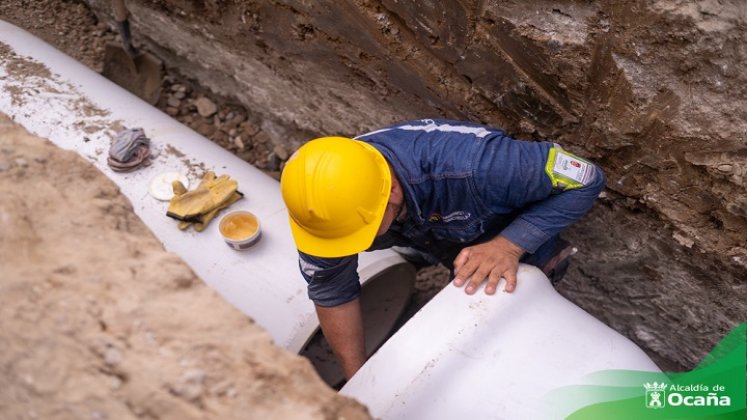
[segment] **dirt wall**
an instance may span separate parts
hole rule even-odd
[[[172,67],[220,95],[234,98],[263,117],[262,129],[277,143],[293,148],[316,134],[352,135],[403,119],[439,116],[474,120],[501,126],[518,138],[551,139],[598,162],[608,174],[608,190],[596,209],[569,233],[581,250],[561,292],[593,314],[634,339],[667,368],[692,368],[729,329],[747,318],[747,75],[747,8],[741,0],[579,1],[484,1],[456,0],[425,2],[347,0],[343,1],[129,0],[134,32]],[[86,0],[103,21],[110,17],[108,0]]]

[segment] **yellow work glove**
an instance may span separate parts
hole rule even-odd
[[[229,201],[237,189],[238,185],[236,181],[231,179],[226,175],[216,178],[214,172],[208,172],[198,187],[194,190],[175,195],[171,200],[167,212],[167,216],[183,221],[192,222],[198,222],[202,221],[202,217]],[[177,186],[174,193],[184,188]]]
[[[227,201],[217,207],[201,217],[201,222],[195,222],[194,225],[195,230],[199,232],[203,231],[208,224],[217,216],[220,211],[228,207],[243,197],[243,196],[240,192],[236,191],[229,197]]]
[[[184,185],[180,181],[176,180],[172,182],[172,189],[175,196],[182,195],[188,191]],[[211,183],[215,178],[214,172],[210,171],[203,178],[199,186],[205,185],[206,187],[210,181]],[[186,230],[194,223],[189,221],[181,221],[178,225],[179,230]]]
[[[188,191],[184,185],[180,181],[176,180],[172,182],[172,189],[175,197],[183,194]],[[179,230],[185,230],[192,225],[192,222],[181,221],[178,225]]]

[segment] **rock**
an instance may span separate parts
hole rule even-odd
[[[236,136],[233,141],[236,146],[240,151],[244,149],[245,146],[241,137],[242,136]]]
[[[236,113],[231,120],[231,124],[237,126],[241,124],[246,120],[246,116],[241,113]]]
[[[183,100],[186,96],[186,93],[182,91],[178,91],[174,93],[173,92],[173,97],[174,97],[181,100],[182,98]]]
[[[211,138],[212,141],[217,143],[223,147],[225,148],[229,148],[233,146],[232,140],[223,132],[219,130],[215,132]]]
[[[254,161],[254,156],[253,152],[246,150],[239,150],[237,154],[238,157],[243,160],[250,163]]]
[[[215,133],[216,129],[216,128],[213,124],[206,122],[199,122],[196,128],[196,131],[202,135],[209,138]]]
[[[182,88],[185,88],[180,84],[173,84],[171,87],[171,91],[176,92],[183,92]]]
[[[244,121],[240,123],[239,124],[239,128],[243,133],[244,134],[248,136],[253,136],[260,132],[260,127],[254,124],[249,121]]]
[[[717,167],[717,169],[721,172],[725,173],[729,173],[733,172],[733,165],[729,164],[719,164]]]
[[[264,131],[260,131],[254,136],[254,140],[260,144],[264,144],[270,141],[269,137]]]
[[[689,238],[682,234],[678,232],[674,232],[672,235],[673,239],[679,243],[679,244],[688,248],[692,248],[695,243],[693,239]]]
[[[218,109],[216,105],[209,99],[205,97],[201,97],[195,100],[194,104],[197,108],[198,113],[204,118],[208,118],[212,116],[216,113]]]
[[[106,351],[104,358],[104,362],[111,367],[116,366],[120,364],[123,358],[121,352],[114,348],[111,348]]]
[[[17,158],[15,161],[16,165],[22,168],[24,168],[28,166],[28,162],[26,159],[22,158]]]
[[[279,144],[273,148],[273,153],[282,161],[284,161],[288,159],[289,155],[284,146]]]
[[[181,106],[181,100],[173,96],[172,96],[168,98],[167,104],[169,107],[178,108]]]
[[[167,107],[166,109],[166,113],[171,116],[174,117],[178,115],[180,110],[174,107]]]

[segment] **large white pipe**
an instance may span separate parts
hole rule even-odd
[[[585,396],[577,394],[578,400],[553,405],[545,394],[560,387],[590,384],[586,375],[602,370],[619,369],[659,372],[657,366],[633,343],[558,294],[538,268],[521,264],[518,275],[518,287],[513,294],[499,293],[489,297],[481,290],[469,297],[462,289],[449,285],[437,295],[380,348],[341,390],[342,394],[353,397],[368,406],[373,417],[384,419],[445,419],[562,419],[583,406]]]
[[[0,41],[10,47],[10,51],[0,45],[0,110],[30,131],[51,141],[62,148],[77,151],[116,183],[132,203],[135,212],[162,242],[166,249],[177,254],[206,282],[240,310],[254,319],[271,334],[277,344],[295,352],[300,351],[319,326],[313,306],[306,296],[306,284],[299,273],[297,257],[277,181],[29,33],[0,20]],[[231,210],[248,210],[257,215],[262,222],[262,239],[248,251],[237,252],[225,245],[217,229],[217,220],[202,233],[179,231],[174,220],[165,216],[167,203],[155,200],[148,193],[150,180],[157,174],[166,171],[182,171],[195,183],[204,170],[213,170],[218,174],[228,174],[237,181],[246,198],[232,205]],[[126,174],[113,172],[106,163],[108,148],[115,132],[114,126],[142,127],[152,142],[152,148],[161,152],[151,166]],[[414,272],[398,255],[390,251],[361,254],[359,270],[364,288],[371,279],[384,282],[400,281],[410,285],[414,280]],[[385,312],[389,317],[375,319],[391,326],[396,319],[390,315],[404,307],[408,294],[385,296],[387,289],[379,287],[375,299],[388,298],[390,305]],[[377,332],[369,341],[380,344],[386,334]]]

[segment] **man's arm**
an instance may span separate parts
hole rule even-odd
[[[362,319],[359,298],[361,288],[357,271],[357,255],[337,258],[326,258],[316,257],[299,252],[299,263],[302,275],[308,283],[308,296],[315,304],[317,315],[323,332],[339,361],[343,369],[345,376],[349,379],[362,365],[365,361],[365,348]]]
[[[363,365],[366,360],[362,318],[361,314],[359,297],[351,301],[334,307],[325,307],[316,305],[316,311],[325,337],[332,348],[342,367],[346,379],[350,379],[357,370]]]
[[[579,164],[588,165],[590,177],[584,182],[566,190],[554,191],[552,180],[547,173],[548,155],[544,152],[540,154],[536,153],[523,153],[513,152],[514,159],[508,164],[501,163],[480,185],[485,185],[487,201],[495,206],[496,212],[509,208],[522,208],[523,212],[495,238],[485,243],[463,249],[454,261],[456,271],[454,284],[459,287],[470,279],[465,291],[469,294],[474,293],[482,281],[487,278],[486,294],[493,294],[501,277],[507,279],[506,292],[515,290],[518,261],[524,252],[534,253],[543,243],[576,221],[591,208],[592,204],[604,188],[605,178],[600,168],[582,159]],[[506,145],[509,153],[514,148],[534,148],[526,143],[510,140]]]

